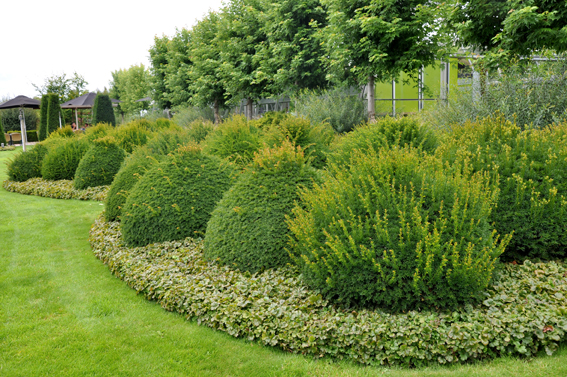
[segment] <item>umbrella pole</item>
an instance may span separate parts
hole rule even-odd
[[[79,129],[78,118],[78,110],[76,107],[75,111],[76,121],[76,126],[77,130]]]
[[[27,139],[25,121],[24,112],[23,107],[21,107],[19,116],[21,129],[21,134],[22,146],[23,152],[26,152],[26,145]]]
[[[59,113],[59,118],[60,130],[62,128],[61,115],[61,113]]]

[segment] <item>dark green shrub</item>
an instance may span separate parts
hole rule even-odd
[[[331,128],[325,124],[314,124],[307,119],[285,114],[284,115],[274,116],[270,123],[267,122],[261,126],[264,131],[263,141],[269,146],[279,146],[286,140],[288,140],[297,146],[301,146],[305,153],[311,160],[312,165],[317,168],[321,168],[325,165],[330,143],[333,140],[334,134]]]
[[[49,94],[47,102],[48,106],[47,107],[47,129],[48,135],[55,131],[59,128],[60,124],[60,116],[61,110],[59,102],[59,98],[58,94]]]
[[[475,171],[490,171],[494,180],[499,180],[501,192],[498,199],[498,205],[492,213],[492,219],[498,232],[504,234],[514,232],[511,243],[502,257],[505,260],[520,260],[537,258],[548,260],[567,257],[567,123],[562,124],[539,130],[522,131],[520,127],[508,122],[501,116],[486,119],[454,128],[437,151],[437,155],[449,164],[458,168],[465,166]]]
[[[122,213],[122,230],[125,242],[129,245],[136,246],[146,245],[150,243],[182,239],[189,236],[202,235],[213,210],[225,191],[231,186],[234,178],[232,178],[233,170],[232,166],[224,162],[217,157],[202,153],[201,148],[194,145],[190,145],[181,148],[162,162],[152,167],[132,189]]]
[[[421,124],[416,118],[406,117],[397,119],[389,117],[385,117],[374,123],[366,124],[356,127],[354,131],[345,135],[340,137],[332,153],[328,156],[329,162],[345,166],[349,166],[349,160],[355,151],[366,151],[372,149],[376,151],[380,148],[402,147],[407,145],[421,149],[429,153],[433,152],[437,146],[437,136],[425,125]]]
[[[28,130],[26,131],[27,141],[30,142],[35,142],[39,141],[38,139],[38,135],[36,130]]]
[[[284,266],[291,261],[285,248],[288,237],[288,228],[285,222],[285,217],[290,215],[295,203],[299,198],[299,187],[311,187],[318,176],[316,170],[308,165],[300,147],[296,150],[289,142],[276,149],[266,149],[255,157],[253,165],[247,170],[225,194],[213,212],[208,224],[205,239],[205,257],[210,260],[218,259],[221,263],[235,266],[241,270],[254,273],[262,270]]]
[[[93,144],[81,160],[77,168],[74,179],[74,184],[75,188],[80,190],[92,187],[107,185],[111,184],[123,161],[126,155],[125,151],[116,144],[116,140],[111,136],[107,136],[103,138],[95,140]]]
[[[1,116],[0,118],[0,144],[8,145],[6,138],[5,137],[5,132],[3,126]]]
[[[255,152],[259,150],[261,146],[260,137],[260,130],[250,122],[243,116],[235,116],[221,124],[212,132],[206,138],[203,142],[203,149],[205,153],[211,154],[236,163],[242,166],[247,164],[252,161]]]
[[[25,153],[23,152],[17,155],[7,163],[7,173],[10,180],[20,182],[24,182],[31,178],[42,177],[41,170],[42,162],[48,150],[44,145],[38,144]]]
[[[7,133],[11,131],[21,131],[21,127],[19,118],[20,112],[20,108],[14,108],[10,109],[4,109],[0,110],[0,118],[5,132]],[[34,130],[38,128],[39,119],[37,111],[34,109],[28,108],[24,108],[24,115],[26,122],[26,130]]]
[[[48,147],[49,151],[45,156],[42,165],[42,177],[47,180],[73,180],[80,161],[89,148],[90,146],[85,138],[59,138],[61,140],[56,142],[52,148]]]
[[[456,173],[444,172],[442,163],[430,156],[424,156],[414,149],[400,149],[371,151],[355,155],[351,169],[330,165],[331,174],[327,174],[324,183],[301,193],[302,205],[295,208],[289,224],[293,237],[290,241],[290,250],[302,271],[305,282],[310,286],[321,291],[325,296],[342,304],[369,307],[377,306],[396,311],[426,308],[451,308],[477,299],[491,281],[495,264],[509,240],[507,235],[500,242],[489,224],[489,215],[497,195],[497,187],[489,185],[486,177],[480,174],[469,177]]]
[[[110,124],[114,127],[116,124],[115,116],[111,101],[109,96],[105,94],[98,93],[95,99],[93,107],[93,124],[106,123]]]
[[[358,96],[357,93],[352,93],[342,88],[336,88],[336,89],[320,92],[307,91],[300,94],[291,100],[295,111],[300,116],[305,117],[316,123],[329,123],[337,133],[348,132],[358,125],[367,121],[367,114],[366,105],[363,99]]]
[[[122,126],[119,126],[113,134],[116,139],[118,145],[128,153],[132,153],[135,148],[140,146],[145,145],[152,136],[152,132],[148,130],[146,126],[140,122],[132,122]]]
[[[40,141],[42,141],[46,139],[48,135],[47,121],[48,105],[49,94],[44,94],[41,99],[40,110],[40,122],[38,132],[38,136]]]

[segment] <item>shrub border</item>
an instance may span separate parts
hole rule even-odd
[[[3,183],[3,188],[10,192],[14,192],[27,195],[32,195],[60,199],[71,199],[86,200],[105,201],[107,194],[109,190],[109,186],[92,187],[84,190],[78,190],[74,188],[73,181],[69,180],[65,180],[51,181],[40,178],[33,178],[23,182],[17,182],[6,179]]]
[[[102,214],[92,226],[89,239],[94,253],[113,273],[146,298],[159,302],[164,309],[176,312],[205,325],[251,341],[256,340],[265,345],[277,346],[289,352],[353,360],[364,364],[420,366],[435,363],[445,364],[492,358],[504,355],[517,356],[533,356],[542,351],[550,355],[566,340],[567,324],[567,267],[561,263],[534,264],[528,261],[522,265],[503,265],[502,275],[507,277],[494,285],[487,293],[484,302],[475,308],[469,305],[454,313],[413,312],[395,315],[374,311],[346,311],[332,306],[318,294],[302,285],[291,267],[252,275],[244,274],[204,260],[202,253],[202,242],[189,239],[134,248],[125,248],[117,222],[106,223]]]

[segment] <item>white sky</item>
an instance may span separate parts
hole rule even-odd
[[[103,90],[111,81],[111,72],[142,63],[149,67],[149,48],[154,44],[154,36],[172,36],[177,28],[190,27],[203,17],[209,9],[219,10],[223,0],[169,0],[147,1],[117,0],[78,1],[44,0],[13,1],[3,0],[0,9],[0,99],[22,95],[30,97],[38,95],[31,83],[42,85],[47,77],[64,73],[69,77],[75,72],[84,77],[89,91]]]

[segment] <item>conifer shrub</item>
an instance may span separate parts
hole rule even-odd
[[[107,136],[102,138],[95,140],[90,148],[80,161],[75,174],[74,183],[75,188],[81,190],[91,187],[96,187],[111,184],[123,161],[126,155],[125,151],[117,145],[116,140],[111,136]]]
[[[219,125],[214,131],[209,134],[203,142],[203,148],[204,152],[236,163],[241,166],[246,165],[253,160],[254,155],[261,147],[261,135],[260,131],[253,123],[248,121],[244,116],[237,115]]]
[[[26,132],[27,142],[38,142],[38,135],[36,130],[27,130]]]
[[[326,124],[315,124],[307,119],[286,114],[278,113],[273,113],[279,115],[273,115],[270,122],[265,121],[261,128],[264,132],[263,141],[270,146],[277,146],[288,140],[297,146],[301,146],[305,153],[312,161],[312,165],[317,168],[321,168],[325,166],[330,144],[334,137],[334,133],[331,127]]]
[[[48,135],[55,131],[59,128],[60,124],[59,118],[60,116],[61,110],[59,102],[59,95],[54,93],[48,95],[47,104],[47,131]]]
[[[509,236],[504,236],[501,241],[490,226],[489,216],[497,195],[497,188],[482,174],[469,175],[444,171],[440,161],[430,156],[424,156],[413,148],[371,151],[357,154],[350,169],[330,164],[331,174],[326,174],[324,183],[315,185],[312,190],[302,190],[302,203],[293,210],[293,218],[288,221],[293,236],[290,240],[290,252],[302,271],[305,282],[314,289],[318,289],[328,298],[342,305],[361,307],[380,307],[394,312],[425,308],[442,309],[453,308],[479,298],[491,281],[498,259],[509,241]]]
[[[456,168],[470,168],[474,171],[490,171],[494,180],[499,182],[501,191],[497,206],[491,215],[497,231],[502,234],[513,233],[512,240],[502,258],[507,261],[530,259],[552,260],[567,258],[567,123],[557,125],[542,129],[533,129],[522,131],[520,127],[505,120],[503,116],[495,116],[475,122],[468,122],[460,127],[455,127],[437,151],[439,157]]]
[[[140,246],[152,243],[182,239],[189,236],[203,235],[207,223],[214,208],[224,193],[233,184],[233,166],[216,157],[204,154],[199,146],[193,145],[186,145],[149,170],[132,189],[122,213],[121,228],[126,244],[133,246]]]
[[[0,119],[0,143],[5,145],[6,146],[8,144],[6,138],[5,139],[5,134],[4,127],[3,126],[1,116]]]
[[[93,106],[93,124],[104,123],[108,123],[115,127],[116,123],[115,116],[114,112],[110,98],[107,94],[98,93],[95,99]]]
[[[186,129],[192,140],[197,143],[201,143],[210,133],[214,131],[215,127],[214,123],[208,120],[198,119],[186,125]]]
[[[104,136],[111,135],[115,132],[115,128],[111,124],[105,123],[99,123],[95,126],[88,127],[85,131],[84,136],[90,143],[97,139],[103,138]]]
[[[318,172],[308,164],[301,147],[295,147],[288,142],[277,148],[263,150],[255,156],[253,163],[237,180],[235,184],[227,191],[213,212],[208,224],[205,237],[205,257],[210,260],[218,259],[222,264],[232,265],[243,271],[254,273],[267,269],[285,266],[291,260],[285,248],[288,237],[288,228],[285,222],[286,216],[290,215],[295,203],[299,198],[299,187],[311,187],[314,181],[318,179]]]
[[[41,99],[40,108],[40,121],[39,125],[38,134],[39,141],[42,141],[46,139],[48,135],[47,121],[47,117],[48,105],[49,94],[44,94]]]
[[[166,155],[176,150],[180,147],[194,141],[191,134],[186,130],[180,130],[172,129],[161,132],[148,141],[147,146],[151,154],[156,155]]]
[[[150,130],[154,132],[159,131],[159,132],[170,129],[179,130],[181,130],[181,127],[179,126],[174,122],[173,121],[166,118],[157,118],[152,124],[150,128]]]
[[[80,161],[87,151],[90,146],[86,139],[82,138],[54,138],[52,147],[48,147],[48,152],[43,159],[41,171],[43,179],[50,180],[73,180]]]
[[[73,137],[76,135],[75,134],[72,129],[71,126],[67,125],[65,127],[61,128],[59,128],[48,136],[51,138],[56,137]]]
[[[119,146],[128,153],[132,153],[134,149],[140,146],[145,145],[148,141],[153,135],[152,133],[145,124],[138,122],[131,122],[127,124],[119,127],[118,127],[112,135],[114,136]]]
[[[42,176],[41,171],[42,162],[48,150],[44,145],[38,144],[25,153],[21,153],[17,155],[7,163],[7,173],[10,180],[18,182],[23,182],[33,178],[38,178]]]
[[[428,126],[422,124],[415,118],[409,117],[397,118],[385,117],[374,123],[370,123],[358,126],[351,132],[341,137],[336,144],[328,157],[329,161],[345,166],[349,166],[349,161],[354,151],[366,151],[371,149],[376,151],[380,148],[385,148],[402,147],[408,145],[422,150],[428,153],[432,153],[436,148],[438,143],[436,135]]]

